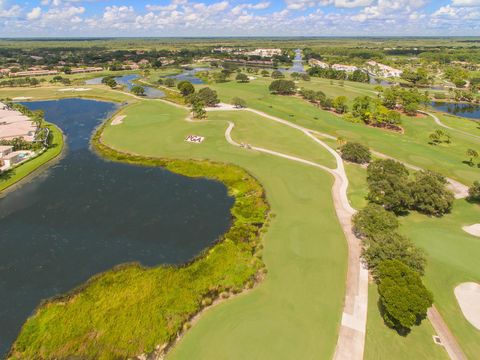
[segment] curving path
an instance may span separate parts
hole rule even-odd
[[[480,136],[475,135],[455,128],[449,127],[451,126],[446,125],[434,114],[426,111],[418,110],[418,112],[424,114],[433,118],[436,124],[442,127],[450,130],[455,131],[464,135],[466,135],[480,140]]]
[[[256,146],[239,144],[232,139],[231,132],[234,127],[234,123],[230,122],[225,132],[225,139],[232,145],[265,153],[319,168],[333,175],[335,180],[332,189],[332,194],[336,213],[347,240],[349,252],[345,300],[342,320],[334,356],[334,359],[363,359],[368,303],[368,271],[361,260],[361,242],[353,233],[351,220],[356,211],[351,206],[347,197],[348,179],[345,172],[342,160],[338,153],[313,135],[306,129],[279,118],[267,116],[273,120],[298,129],[313,140],[325,148],[335,157],[337,164],[337,169],[331,169],[311,161]]]

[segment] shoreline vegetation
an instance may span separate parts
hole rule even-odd
[[[92,138],[92,148],[107,160],[145,166],[160,166],[175,173],[190,177],[203,177],[224,183],[235,202],[231,210],[232,222],[228,231],[211,246],[189,262],[180,266],[159,266],[147,268],[137,263],[123,264],[103,273],[95,275],[85,283],[68,293],[44,301],[26,322],[11,349],[8,359],[37,358],[64,358],[73,353],[81,357],[106,359],[144,356],[148,354],[163,355],[183,332],[191,326],[191,321],[203,310],[223,299],[251,288],[267,273],[261,255],[263,245],[261,240],[271,216],[263,187],[256,179],[245,170],[235,165],[202,160],[181,160],[147,157],[120,152],[103,144],[101,138],[104,127],[111,122],[111,118],[100,125]],[[90,322],[83,321],[85,313],[90,314]]]

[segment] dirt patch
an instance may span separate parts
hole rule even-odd
[[[472,282],[465,282],[457,286],[454,290],[454,292],[460,307],[465,317],[476,329],[480,330],[480,284]]]
[[[480,224],[475,224],[468,226],[464,226],[462,229],[469,234],[478,237],[480,237]],[[480,313],[479,314],[480,316]]]
[[[117,116],[112,120],[111,125],[117,125],[121,124],[126,116],[127,115],[119,115]]]

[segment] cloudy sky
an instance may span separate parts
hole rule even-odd
[[[351,36],[363,35],[372,36],[405,35],[425,36],[438,35],[480,35],[480,0],[203,0],[0,0],[0,37],[73,36],[233,36],[271,35],[280,36],[298,35],[313,36]]]

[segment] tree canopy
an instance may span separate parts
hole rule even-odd
[[[369,163],[371,159],[371,154],[369,148],[359,143],[353,142],[348,142],[340,148],[341,156],[344,160],[360,164]]]
[[[289,80],[285,80],[279,79],[280,80],[275,80],[270,84],[269,88],[270,92],[283,95],[287,95],[295,93],[296,87],[294,82]]]
[[[426,289],[422,282],[419,274],[398,260],[385,260],[379,264],[377,269],[378,277],[378,288],[383,315],[384,320],[386,324],[400,331],[404,331],[413,327],[426,317],[427,310],[433,303],[433,296],[431,292]]]

